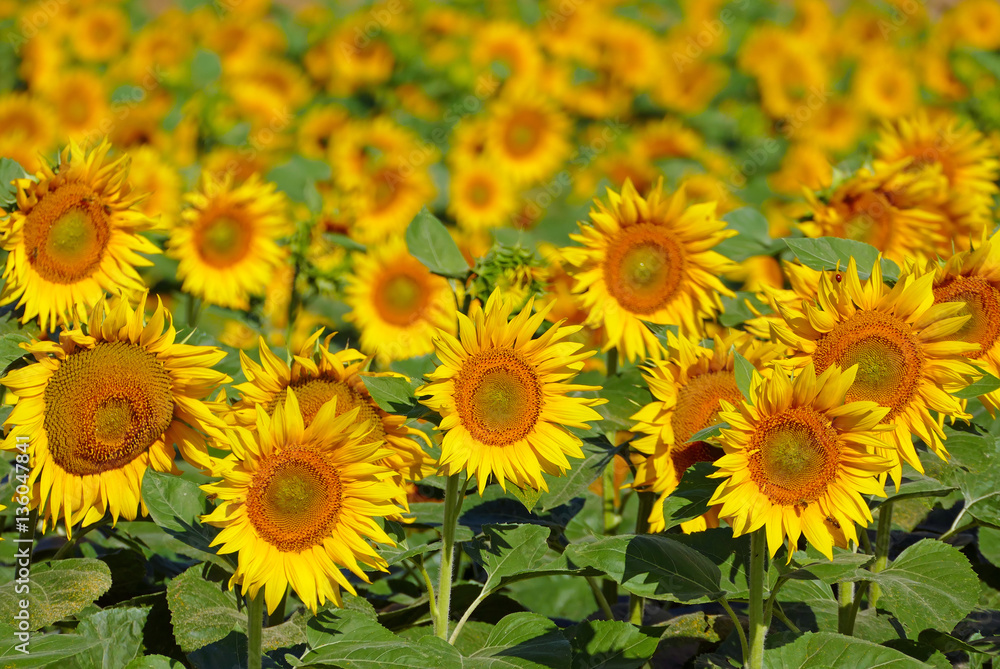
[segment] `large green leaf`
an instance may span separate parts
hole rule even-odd
[[[630,430],[636,423],[631,417],[652,400],[648,387],[638,368],[632,368],[624,370],[616,376],[608,377],[603,383],[603,388],[598,392],[598,396],[607,400],[605,404],[595,407],[596,411],[603,417],[599,427],[605,432],[613,432],[619,430]]]
[[[409,252],[433,273],[452,278],[463,278],[468,274],[469,265],[442,222],[424,207],[415,217],[408,226],[405,235]]]
[[[721,219],[727,222],[727,229],[736,230],[739,234],[723,241],[716,246],[714,250],[737,262],[741,262],[751,257],[766,254],[770,248],[769,225],[767,219],[757,210],[751,207],[743,207],[724,214]]]
[[[945,444],[951,456],[950,461],[944,464],[935,456],[926,456],[923,461],[928,474],[944,484],[958,487],[966,501],[961,513],[966,518],[971,517],[989,526],[1000,527],[1000,438],[992,435],[982,435],[955,430],[950,427],[945,427],[947,438]]]
[[[207,511],[204,493],[196,483],[171,474],[161,473],[149,468],[144,475],[142,485],[142,495],[153,521],[169,534],[192,547],[211,556],[215,556],[215,551],[210,545],[219,532],[216,528],[202,524],[198,518]],[[226,564],[219,559],[217,564]]]
[[[735,367],[734,372],[736,383],[744,399],[748,402],[752,403],[750,395],[750,390],[753,378],[756,371],[753,365],[743,356],[739,352],[734,350],[734,359]]]
[[[584,622],[573,628],[572,647],[572,669],[637,669],[650,659],[655,652],[662,632],[657,628],[640,628],[626,622],[597,620]]]
[[[911,636],[915,637],[923,630],[931,628],[949,632],[976,606],[980,592],[980,584],[968,561],[957,548],[936,540],[925,539],[907,548],[883,571],[876,574],[868,574],[867,578],[879,584],[882,593],[878,605],[893,613]]]
[[[550,532],[549,528],[537,525],[525,524],[523,525],[511,525],[489,526],[483,528],[483,535],[465,545],[466,552],[487,571],[488,577],[483,587],[484,592],[500,585],[501,579],[533,570],[548,550],[547,540]]]
[[[624,535],[601,539],[590,543],[571,544],[566,551],[567,558],[576,565],[593,567],[605,573],[629,591],[640,596],[682,602],[717,599],[722,593],[720,584],[721,572],[716,564],[690,547],[665,536],[655,535]]]
[[[118,608],[99,611],[81,621],[76,632],[87,639],[99,639],[99,646],[89,648],[75,655],[72,660],[65,663],[66,669],[105,669],[109,667],[124,667],[142,654],[143,630],[150,608]]]
[[[716,470],[710,462],[696,463],[685,472],[676,489],[663,500],[663,510],[665,522],[665,529],[669,529],[689,520],[699,517],[708,511],[709,507],[708,502],[720,484],[718,480],[707,477]]]
[[[171,658],[161,655],[147,655],[136,658],[124,667],[124,669],[183,669],[184,665],[180,662]]]
[[[176,641],[184,652],[188,653],[223,639],[232,631],[246,626],[246,614],[237,610],[236,599],[232,592],[221,590],[219,584],[204,579],[201,574],[202,565],[195,565],[167,583],[167,600]]]
[[[834,667],[850,667],[857,669],[927,669],[927,665],[899,651],[856,638],[830,633],[807,633],[790,644],[765,651],[764,666],[768,669],[826,669]]]
[[[851,257],[855,259],[858,272],[861,279],[866,279],[871,275],[871,271],[878,256],[878,250],[871,246],[858,241],[831,237],[811,238],[788,238],[783,240],[803,265],[816,270],[833,270],[839,268],[846,271]],[[882,259],[881,266],[884,280],[895,281],[899,275],[899,267],[892,260]]]
[[[858,580],[859,570],[868,563],[874,561],[873,556],[845,551],[839,551],[834,554],[834,559],[831,561],[824,558],[817,561],[808,563],[786,574],[789,578],[800,579],[817,579],[827,584],[832,584],[837,582]]]
[[[951,394],[961,399],[974,399],[980,396],[985,395],[999,388],[1000,388],[1000,379],[988,373],[983,373],[982,377],[973,383],[962,389]]]
[[[0,624],[15,626],[17,622],[13,616],[20,614],[19,602],[23,599],[29,600],[30,630],[36,630],[54,623],[78,612],[109,590],[112,584],[110,570],[104,562],[95,559],[81,558],[32,565],[28,584],[18,584],[15,580],[0,587],[0,591],[13,595],[0,598]],[[17,585],[29,587],[28,593],[17,593]]]
[[[31,669],[63,666],[75,656],[97,647],[101,643],[100,639],[86,637],[76,634],[60,634],[56,633],[32,636],[27,646],[18,647],[22,642],[13,637],[13,630],[0,627],[2,638],[0,642],[0,663],[6,669]]]
[[[0,369],[6,369],[11,363],[27,354],[27,352],[20,345],[31,341],[31,339],[23,334],[18,332],[3,334],[0,338]]]
[[[463,660],[462,666],[471,669],[570,669],[571,655],[570,643],[554,623],[549,619],[534,613],[524,612],[511,614],[503,618],[491,631],[484,646]]]
[[[584,439],[581,449],[584,454],[584,461],[571,461],[573,467],[562,476],[544,475],[548,485],[548,492],[542,494],[539,501],[541,510],[547,511],[568,503],[575,498],[584,496],[592,483],[599,477],[620,449],[613,446],[603,436]]]
[[[377,404],[386,412],[403,415],[409,413],[416,406],[416,401],[411,384],[405,378],[390,376],[375,376],[366,374],[361,377],[368,391]]]
[[[735,327],[756,316],[747,303],[752,304],[759,313],[766,314],[772,311],[770,306],[760,300],[753,292],[736,291],[735,297],[722,296],[723,312],[718,316],[719,323],[725,327]]]

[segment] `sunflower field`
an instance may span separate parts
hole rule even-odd
[[[3,669],[296,669],[567,669],[1000,667],[1000,0],[0,0],[0,657]]]

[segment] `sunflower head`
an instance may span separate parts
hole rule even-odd
[[[810,363],[792,379],[777,370],[768,380],[756,375],[751,385],[748,399],[734,405],[723,400],[720,418],[731,426],[722,430],[720,441],[725,454],[715,462],[718,471],[711,476],[723,479],[709,503],[722,505],[718,515],[732,526],[737,536],[764,527],[772,558],[787,538],[789,561],[801,535],[831,560],[833,546],[846,547],[847,540],[857,542],[856,524],[866,527],[873,520],[862,494],[885,496],[879,477],[891,467],[891,461],[871,451],[882,444],[875,430],[888,411],[871,401],[849,401],[845,398],[855,379],[856,367],[844,371],[832,366],[819,375]]]
[[[521,488],[548,489],[542,472],[558,476],[571,466],[565,456],[582,457],[579,439],[563,427],[589,428],[587,421],[600,419],[592,408],[599,400],[567,395],[574,391],[597,390],[570,382],[594,351],[580,351],[583,345],[563,340],[580,328],[555,325],[536,339],[531,338],[544,321],[545,311],[533,315],[533,299],[509,322],[514,304],[495,290],[484,307],[475,301],[468,316],[459,313],[459,339],[440,330],[435,345],[442,364],[428,376],[430,382],[417,390],[424,404],[444,417],[439,428],[444,434],[440,467],[449,475],[465,470],[476,475],[481,493],[493,474],[504,489],[508,480]]]
[[[370,582],[360,564],[386,572],[386,565],[369,542],[393,543],[374,519],[400,513],[393,500],[406,496],[385,465],[378,463],[391,454],[381,441],[370,441],[371,423],[358,424],[358,408],[338,415],[335,400],[324,404],[307,428],[294,390],[269,415],[262,405],[257,407],[255,431],[235,427],[228,433],[232,452],[221,471],[222,481],[202,487],[221,502],[214,512],[203,517],[204,522],[222,529],[212,543],[222,554],[237,553],[238,563],[229,587],[239,584],[243,592],[253,598],[266,583],[265,598],[269,614],[276,608],[288,584],[313,613],[328,599],[341,605],[340,588],[356,593],[339,568],[346,568],[365,582]]]
[[[718,277],[734,267],[730,260],[710,249],[737,232],[725,230],[726,222],[716,219],[714,202],[687,206],[683,188],[671,196],[665,195],[661,182],[644,199],[628,181],[619,194],[609,189],[607,203],[598,200],[590,213],[590,224],[580,223],[580,233],[570,237],[583,246],[562,249],[563,257],[574,267],[569,271],[576,278],[575,290],[583,307],[589,311],[588,326],[606,326],[608,337],[605,349],[616,347],[630,360],[659,354],[659,343],[644,322],[678,325],[684,333],[697,333],[703,320],[713,318],[721,309],[720,295],[733,295]]]

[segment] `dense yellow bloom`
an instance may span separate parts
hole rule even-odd
[[[545,311],[533,315],[533,299],[508,323],[513,304],[495,290],[484,307],[475,301],[468,316],[459,313],[459,339],[441,330],[434,344],[442,364],[427,377],[430,382],[416,391],[425,405],[443,416],[439,429],[444,431],[440,467],[447,476],[463,471],[476,476],[481,494],[493,474],[503,489],[508,481],[519,487],[548,490],[542,474],[559,475],[572,467],[566,456],[583,458],[580,439],[564,427],[590,428],[587,422],[601,419],[593,407],[602,401],[567,394],[597,388],[570,383],[594,351],[581,349],[582,344],[564,340],[580,327],[554,325],[537,338],[532,338],[545,319]]]
[[[478,160],[459,163],[452,173],[449,191],[449,212],[461,227],[473,230],[479,230],[500,227],[511,220],[518,206],[515,190],[511,180],[503,173],[497,171],[494,165],[484,160]]]
[[[616,347],[630,360],[647,356],[659,357],[659,342],[644,322],[678,325],[684,333],[693,333],[698,330],[703,319],[714,317],[721,309],[720,295],[733,295],[717,278],[733,264],[711,248],[736,232],[725,230],[726,223],[716,218],[715,202],[687,206],[684,188],[668,197],[659,183],[646,198],[641,197],[629,181],[619,194],[609,189],[607,204],[598,200],[590,213],[591,225],[580,222],[580,233],[570,237],[585,246],[562,249],[563,257],[574,267],[575,293],[582,294],[579,301],[591,313],[586,325],[606,328],[608,337],[605,350]]]
[[[129,161],[125,157],[108,163],[106,159],[111,146],[106,142],[86,154],[74,143],[63,151],[58,169],[45,165],[34,179],[16,179],[17,209],[0,222],[3,235],[2,247],[8,252],[0,303],[24,308],[22,323],[37,319],[42,329],[72,323],[108,291],[139,291],[144,286],[135,268],[152,264],[138,253],[155,254],[160,250],[137,232],[152,228],[153,222],[139,211],[140,196],[133,193],[127,180]]]
[[[768,379],[755,375],[747,401],[732,404],[723,400],[719,418],[731,427],[722,430],[720,441],[725,454],[715,461],[719,471],[711,476],[724,479],[709,502],[723,505],[718,515],[731,525],[736,536],[764,528],[772,558],[787,538],[789,561],[803,533],[811,545],[832,560],[832,548],[858,542],[856,523],[865,529],[873,518],[862,495],[885,496],[879,477],[891,467],[891,461],[871,451],[882,444],[874,430],[889,410],[872,401],[853,401],[848,392],[855,380],[856,366],[842,372],[836,365],[817,375],[811,363],[797,374],[794,381],[778,370]]]
[[[489,125],[486,136],[486,151],[490,160],[494,161],[498,168],[508,173],[509,178],[520,184],[540,181],[550,176],[569,155],[570,146],[567,137],[569,122],[566,116],[543,96],[522,91],[517,94],[508,95],[494,102],[488,111]]]
[[[365,582],[370,582],[361,565],[387,572],[385,563],[369,542],[393,544],[374,518],[396,515],[402,510],[392,502],[403,494],[387,466],[378,463],[390,453],[368,437],[370,425],[357,425],[358,410],[337,415],[336,400],[323,405],[306,428],[295,393],[290,391],[270,416],[259,406],[255,431],[237,428],[228,433],[233,453],[221,470],[221,481],[202,488],[220,500],[220,505],[202,521],[222,529],[212,543],[221,554],[237,553],[238,567],[229,581],[230,588],[239,583],[244,594],[255,598],[263,586],[268,613],[274,611],[289,585],[312,612],[328,600],[341,605],[340,589],[357,594],[339,568],[344,567]]]
[[[180,473],[174,463],[175,446],[186,461],[207,472],[211,464],[203,433],[221,440],[225,426],[201,400],[230,377],[212,369],[226,354],[216,348],[176,343],[170,315],[160,303],[147,323],[144,319],[145,297],[134,311],[123,298],[110,310],[101,299],[90,314],[88,326],[60,332],[59,342],[41,341],[23,345],[36,361],[7,375],[0,381],[18,400],[6,423],[10,428],[2,448],[14,450],[19,436],[29,438],[33,465],[29,479],[42,516],[54,523],[62,517],[69,535],[74,524],[91,525],[109,512],[114,523],[121,517],[131,521],[147,510],[139,492],[145,470]]]

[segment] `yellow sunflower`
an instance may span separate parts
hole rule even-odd
[[[221,440],[225,426],[201,400],[230,377],[212,369],[226,354],[213,347],[194,346],[176,343],[170,315],[160,303],[146,324],[144,320],[145,296],[134,311],[123,298],[110,310],[103,299],[96,303],[86,327],[61,331],[59,341],[40,341],[23,345],[36,358],[34,363],[9,373],[0,381],[18,399],[5,424],[11,426],[2,448],[13,450],[19,435],[30,437],[33,467],[28,481],[46,522],[64,519],[68,536],[74,524],[91,525],[110,511],[113,523],[120,517],[130,520],[148,512],[139,492],[145,470],[180,473],[174,463],[175,445],[186,461],[205,471],[211,463],[202,433]]]
[[[873,172],[863,168],[853,176],[837,186],[825,201],[809,190],[807,196],[812,212],[812,218],[800,223],[801,230],[808,237],[832,236],[860,241],[875,247],[890,259],[900,263],[907,257],[919,256],[943,242],[941,230],[945,221],[942,215],[931,208],[938,203],[943,179],[922,173],[909,171],[912,159],[905,159],[895,163],[883,165]]]
[[[220,554],[237,553],[238,566],[229,583],[230,588],[239,583],[244,594],[255,598],[262,587],[269,614],[274,611],[289,585],[312,612],[329,599],[341,606],[340,588],[357,594],[339,568],[344,566],[363,581],[370,582],[358,563],[386,572],[387,566],[368,541],[394,545],[374,519],[400,513],[400,509],[391,502],[402,494],[389,469],[378,462],[390,453],[380,447],[381,442],[368,439],[370,426],[357,424],[357,409],[338,416],[335,400],[325,405],[306,428],[294,391],[269,415],[259,406],[255,432],[237,428],[229,433],[233,452],[219,482],[202,487],[222,502],[203,522],[223,529],[212,542]]]
[[[72,28],[68,33],[73,50],[81,60],[92,62],[107,62],[121,54],[129,35],[129,20],[122,8],[112,5],[96,5],[81,12],[76,18]]]
[[[127,181],[129,162],[127,158],[105,162],[111,145],[104,141],[97,149],[85,154],[75,143],[63,151],[58,169],[45,165],[36,175],[36,180],[16,179],[17,209],[0,221],[3,236],[2,247],[9,252],[4,273],[5,284],[0,292],[0,304],[16,303],[17,308],[24,308],[22,323],[37,319],[42,329],[68,324],[109,291],[143,289],[143,283],[134,267],[152,264],[138,253],[158,254],[157,247],[137,233],[152,227],[154,223],[139,211],[140,196],[133,193]]]
[[[886,444],[882,452],[893,461],[892,478],[899,483],[903,460],[922,473],[922,466],[911,439],[914,434],[943,459],[947,455],[941,423],[930,411],[954,418],[970,419],[960,400],[950,395],[980,374],[962,355],[978,350],[978,344],[959,341],[959,331],[970,317],[958,315],[966,306],[960,302],[934,304],[933,273],[904,272],[892,289],[883,283],[880,262],[876,262],[869,280],[860,282],[853,257],[844,273],[821,275],[815,300],[803,300],[800,307],[778,304],[784,323],[771,325],[774,336],[803,354],[791,362],[801,365],[808,363],[823,371],[832,366],[859,367],[847,393],[847,401],[873,401],[888,409],[883,422],[893,428],[881,435]]]
[[[284,197],[272,183],[264,183],[256,174],[236,187],[230,174],[218,179],[204,173],[199,191],[187,194],[184,199],[190,206],[181,213],[181,222],[172,229],[167,244],[167,254],[179,261],[177,276],[182,282],[182,290],[199,297],[210,303],[233,309],[248,309],[250,296],[263,296],[275,271],[284,261],[287,252],[276,241],[290,232]]]
[[[0,156],[13,159],[29,172],[33,172],[42,168],[43,164],[40,153],[51,148],[59,124],[57,118],[47,103],[39,99],[24,93],[0,95],[0,127],[4,128],[0,136]]]
[[[393,454],[385,459],[385,464],[409,480],[415,481],[430,473],[427,469],[432,463],[414,436],[426,440],[424,432],[405,426],[406,417],[385,413],[371,397],[360,374],[366,366],[367,357],[353,348],[333,353],[329,348],[333,334],[328,335],[321,346],[316,346],[323,329],[312,334],[294,357],[291,367],[272,353],[261,338],[259,346],[261,365],[241,352],[241,362],[247,382],[235,386],[242,398],[233,406],[230,414],[237,424],[252,430],[256,423],[256,407],[263,406],[268,416],[273,415],[276,407],[284,402],[290,387],[297,396],[305,426],[309,426],[322,407],[333,398],[337,399],[336,416],[358,409],[357,424],[370,423],[371,432],[363,439],[370,441],[384,441]]]
[[[452,171],[449,196],[449,212],[461,227],[473,230],[479,230],[500,227],[511,220],[517,209],[518,202],[513,184],[505,174],[499,173],[491,163],[483,160],[464,161]]]
[[[538,95],[528,95],[523,91],[519,94],[506,96],[495,101],[488,112],[489,125],[486,135],[486,151],[490,160],[495,161],[497,168],[507,172],[510,178],[519,184],[538,182],[550,176],[568,157],[570,146],[567,138],[569,123],[567,117],[545,98]]]
[[[453,335],[456,331],[456,306],[454,294],[445,278],[434,275],[408,252],[405,242],[399,237],[371,248],[364,254],[354,255],[354,272],[349,277],[344,299],[351,311],[344,317],[361,331],[360,348],[367,353],[375,355],[380,364],[431,353],[434,349],[433,339],[439,329]]]
[[[51,105],[57,117],[60,134],[85,144],[87,139],[99,135],[100,123],[110,117],[110,107],[104,81],[96,74],[88,70],[78,69],[63,73],[57,78],[46,82],[41,94]]]
[[[913,113],[920,100],[918,77],[909,62],[899,53],[891,49],[875,49],[864,57],[859,64],[853,80],[852,93],[855,104],[862,109],[881,119],[891,119]]]
[[[533,315],[533,299],[508,323],[513,304],[495,290],[483,308],[478,301],[473,304],[469,316],[459,313],[459,338],[440,330],[435,343],[440,364],[428,377],[429,383],[416,390],[425,405],[443,416],[439,429],[444,431],[440,465],[447,476],[466,470],[476,476],[481,494],[493,474],[505,490],[507,480],[519,487],[548,490],[542,472],[559,476],[572,466],[565,456],[583,457],[580,440],[564,427],[590,428],[586,421],[600,420],[600,415],[591,408],[603,401],[567,395],[571,392],[597,390],[597,388],[570,383],[594,351],[582,350],[582,344],[564,340],[581,328],[556,324],[536,339],[531,339],[545,319],[545,310]]]
[[[988,238],[983,238],[969,250],[954,255],[941,267],[935,262],[927,262],[928,270],[934,272],[933,294],[935,303],[957,303],[965,305],[957,315],[969,315],[969,320],[951,337],[975,345],[973,350],[965,351],[963,355],[980,363],[985,371],[1000,378],[1000,237],[996,234]],[[979,398],[992,414],[1000,405],[1000,388]]]
[[[649,355],[659,357],[659,342],[644,322],[678,325],[685,334],[697,331],[703,319],[712,319],[721,309],[720,295],[733,296],[717,277],[734,266],[731,262],[711,249],[721,241],[738,233],[726,229],[726,223],[716,218],[715,202],[687,206],[683,187],[671,196],[666,196],[661,182],[643,199],[628,181],[620,194],[608,189],[608,205],[598,200],[590,213],[591,225],[580,222],[580,233],[570,237],[585,246],[564,248],[561,255],[574,267],[575,291],[590,314],[587,324],[592,327],[605,326],[608,334],[605,350],[616,346],[629,361]]]
[[[891,467],[891,461],[871,451],[882,444],[875,429],[889,410],[872,401],[852,401],[849,390],[855,381],[856,366],[844,371],[834,366],[817,375],[811,363],[799,372],[794,380],[777,370],[768,380],[755,375],[750,390],[750,400],[734,405],[723,399],[719,418],[731,426],[722,430],[720,440],[725,454],[715,461],[718,471],[710,476],[723,479],[709,503],[722,505],[718,515],[732,526],[736,537],[765,527],[769,551],[772,558],[787,537],[789,561],[801,535],[831,560],[833,545],[846,548],[849,541],[858,542],[855,523],[865,527],[873,521],[863,494],[885,496],[879,477]]]
[[[677,337],[671,332],[667,333],[666,360],[654,362],[643,372],[654,399],[631,418],[638,423],[630,431],[643,435],[630,442],[633,449],[646,456],[637,465],[633,487],[652,491],[659,496],[649,516],[649,531],[655,533],[666,529],[662,503],[677,487],[685,471],[696,462],[714,462],[723,452],[708,441],[689,441],[691,436],[703,429],[721,422],[718,416],[721,400],[736,404],[743,399],[735,381],[735,352],[739,352],[759,370],[784,353],[783,346],[761,342],[747,333],[730,330],[723,336],[715,336],[713,348],[706,348],[685,337]],[[681,524],[684,532],[693,532],[717,526],[717,515],[711,513]]]

